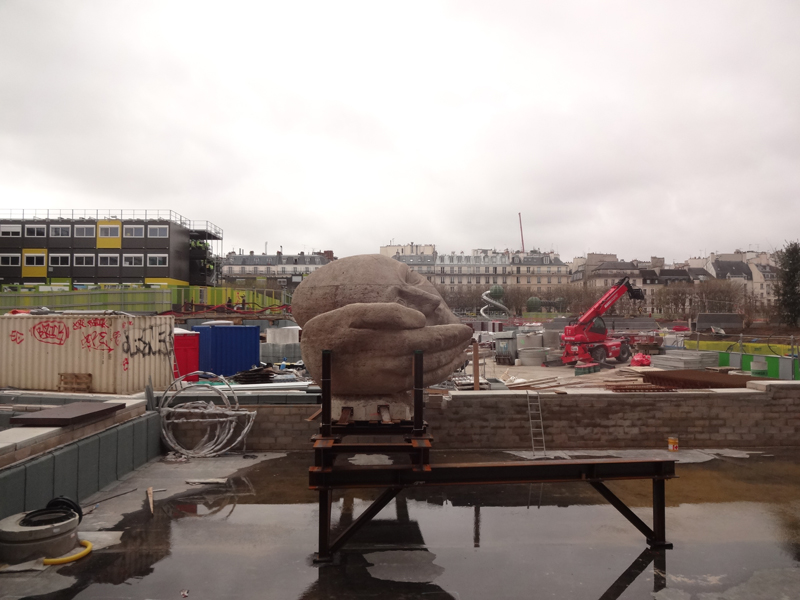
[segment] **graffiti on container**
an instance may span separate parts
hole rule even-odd
[[[108,329],[111,325],[111,321],[103,318],[92,318],[90,319],[79,319],[74,322],[72,326],[72,330],[79,330],[85,328],[92,327],[96,327]]]
[[[129,367],[129,359],[127,358],[125,358],[122,363],[122,365],[123,371],[127,371]]]
[[[10,333],[10,337],[11,341],[12,341],[18,345],[22,343],[24,340],[24,335],[21,331],[14,330]]]
[[[48,321],[42,321],[33,326],[30,331],[34,338],[39,341],[47,344],[64,345],[69,337],[69,330],[65,323],[61,321],[50,320]]]
[[[85,334],[81,333],[81,348],[88,350],[98,350],[110,352],[114,351],[113,342],[113,338],[108,336],[107,332],[101,331],[92,331]]]
[[[162,325],[152,325],[138,331],[128,330],[122,332],[124,339],[122,346],[123,353],[132,356],[150,356],[157,355],[170,356],[173,343],[173,335],[170,327]]]

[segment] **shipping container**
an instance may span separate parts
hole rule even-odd
[[[179,333],[176,331],[174,336],[175,358],[175,378],[194,372],[199,370],[199,338],[200,336],[198,332],[183,332]],[[198,381],[198,376],[194,375],[185,379],[187,381]]]
[[[260,355],[259,340],[260,328],[256,326],[194,326],[193,330],[200,333],[200,349],[199,364],[200,370],[213,373],[218,375],[229,376],[241,371],[247,370],[260,365]]]
[[[90,313],[89,314],[7,315],[0,317],[0,387],[36,390],[71,391],[63,387],[61,374],[91,375],[90,391],[97,393],[130,394],[143,391],[150,378],[155,389],[163,389],[172,381],[174,346],[173,340],[174,318],[170,316],[132,316],[116,314]]]

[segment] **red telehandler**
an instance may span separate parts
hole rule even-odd
[[[603,363],[607,358],[615,358],[619,362],[625,362],[630,358],[631,352],[628,338],[610,338],[605,323],[601,317],[627,292],[632,300],[644,300],[644,295],[641,289],[630,284],[628,276],[620,280],[610,289],[587,311],[576,320],[567,325],[561,337],[562,344],[564,349],[561,360],[563,364],[572,364],[578,361]]]

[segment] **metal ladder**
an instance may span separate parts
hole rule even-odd
[[[535,460],[537,450],[536,446],[538,441],[541,446],[542,456],[546,456],[546,447],[543,428],[543,422],[540,398],[540,393],[537,391],[535,403],[532,403],[529,391],[526,390],[526,396],[528,407],[529,425],[531,438],[532,456]],[[537,508],[541,508],[543,492],[543,483],[539,483],[539,496]],[[530,510],[533,484],[529,484],[529,492],[527,508]]]
[[[544,437],[542,413],[540,398],[540,393],[537,391],[535,402],[532,402],[529,391],[526,391],[526,396],[528,407],[529,425],[530,429],[532,453],[535,458],[538,443],[543,456],[546,456],[546,446]]]

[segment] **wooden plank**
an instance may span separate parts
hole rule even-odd
[[[62,427],[100,419],[112,414],[124,408],[125,404],[119,403],[97,402],[77,402],[54,408],[12,417],[9,422],[13,425],[47,427]]]

